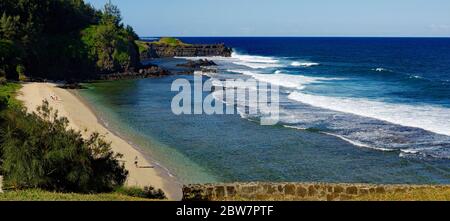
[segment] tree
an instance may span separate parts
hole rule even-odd
[[[7,16],[6,12],[5,11],[0,19],[0,38],[11,40],[16,40],[20,33],[20,25],[19,27],[20,16]]]
[[[132,67],[136,67],[140,64],[138,49],[134,41],[134,36],[130,35],[129,30],[123,29],[120,28],[111,23],[103,23],[98,25],[94,25],[84,30],[83,29],[82,40],[86,46],[86,47],[89,52],[89,56],[91,60],[96,61],[96,66],[99,71],[103,73],[108,73],[117,70],[121,71],[128,70]]]
[[[17,80],[18,80],[18,74],[16,70],[16,66],[18,65],[18,57],[20,57],[19,52],[20,51],[16,46],[13,41],[9,40],[4,40],[0,39],[0,77],[5,77],[6,79]]]
[[[68,123],[67,118],[60,118],[57,112],[50,108],[48,102],[44,101],[34,114],[28,114],[23,110],[8,110],[2,118],[5,123],[1,132],[0,149],[2,161],[0,167],[5,178],[5,185],[13,189],[34,188],[41,188],[54,191],[71,192],[108,192],[124,184],[128,173],[119,161],[122,156],[111,151],[110,143],[103,140],[101,136],[97,133],[92,134],[88,139],[84,139],[80,133],[71,129],[67,129]]]
[[[127,25],[126,27],[126,31],[128,35],[130,38],[130,40],[134,41],[139,40],[139,37],[134,30],[132,26]]]
[[[65,80],[79,80],[95,78],[97,74],[106,74],[126,70],[140,65],[139,56],[134,42],[138,37],[131,27],[124,28],[121,22],[122,18],[118,7],[108,2],[102,11],[97,10],[82,0],[1,0],[0,5],[0,39],[11,40],[19,53],[13,60],[3,56],[4,61],[13,63],[1,64],[1,74],[14,73],[17,65],[21,65],[29,78],[39,78]]]
[[[121,26],[122,17],[121,14],[120,10],[117,6],[112,4],[110,0],[109,2],[105,4],[103,12],[102,22],[105,23],[111,23],[115,25],[116,26]]]

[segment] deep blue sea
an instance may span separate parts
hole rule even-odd
[[[180,38],[186,43],[224,43],[235,50],[231,58],[210,57],[219,65],[217,73],[209,73],[209,77],[217,80],[250,78],[280,86],[280,123],[274,126],[262,126],[257,122],[258,116],[249,116],[244,114],[226,115],[174,115],[171,110],[171,101],[176,92],[171,92],[171,83],[179,77],[193,81],[193,76],[182,75],[153,79],[92,83],[81,93],[110,127],[131,141],[168,170],[183,183],[244,181],[308,181],[378,183],[450,183],[450,38]],[[175,68],[176,64],[186,62],[183,58],[149,61],[167,68]]]

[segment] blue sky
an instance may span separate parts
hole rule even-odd
[[[132,25],[140,36],[429,36],[450,37],[450,0],[444,0],[112,0],[121,10],[125,23]],[[102,7],[107,0],[84,0],[98,8]]]

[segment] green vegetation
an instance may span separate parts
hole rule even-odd
[[[115,26],[107,23],[96,25],[92,25],[81,32],[83,33],[82,42],[89,48],[88,55],[91,61],[95,61],[97,70],[108,73],[118,70],[123,71],[133,67],[137,67],[139,64],[139,59],[138,48],[134,43],[134,38],[130,38],[130,34],[124,29],[119,29]]]
[[[450,201],[450,188],[424,188],[410,191],[406,193],[393,193],[373,194],[361,196],[355,198],[352,200],[363,201]]]
[[[157,189],[157,190],[152,187],[144,187],[143,189],[138,187],[120,187],[114,192],[129,196],[134,197],[152,199],[166,199],[165,193],[160,189]]]
[[[140,198],[127,195],[115,192],[110,193],[92,194],[65,193],[51,192],[38,189],[26,189],[28,190],[8,191],[0,195],[0,201],[146,201],[151,200],[146,198]]]
[[[0,78],[5,79],[7,79],[6,78],[15,80],[18,79],[18,75],[15,70],[15,69],[18,64],[18,57],[19,55],[18,50],[14,43],[10,40],[0,39]],[[2,21],[1,19],[0,22]]]
[[[104,141],[100,135],[96,133],[92,134],[88,139],[84,139],[80,132],[68,129],[68,119],[58,116],[57,112],[53,111],[48,102],[44,101],[42,106],[38,107],[37,112],[30,114],[21,109],[10,108],[2,114],[3,127],[1,131],[2,139],[0,146],[0,155],[2,160],[0,165],[1,171],[5,179],[4,186],[8,189],[40,188],[53,191],[90,193],[95,192],[109,192],[123,185],[128,173],[119,161],[121,155],[113,153],[108,142]]]
[[[68,119],[58,116],[57,112],[52,110],[47,100],[33,113],[26,113],[20,102],[15,97],[21,85],[16,83],[0,82],[0,173],[4,178],[3,188],[8,191],[4,194],[0,194],[0,200],[128,200],[164,199],[165,195],[161,190],[148,187],[142,189],[136,188],[124,188],[123,185],[129,173],[119,161],[121,155],[113,152],[110,147],[110,143],[106,141],[97,133],[92,134],[89,138],[83,138],[79,132],[68,128]]]
[[[137,40],[136,42],[135,40],[136,45],[138,46],[139,52],[140,53],[147,51],[149,48],[148,44],[146,42]]]
[[[4,106],[3,108],[10,107],[16,108],[20,106],[20,102],[15,98],[16,96],[17,91],[21,88],[21,85],[17,83],[9,83],[5,82],[1,83],[0,81],[0,112],[2,109],[2,103]]]
[[[4,178],[3,188],[7,190],[5,195],[0,194],[0,199],[11,200],[131,200],[141,197],[161,199],[165,197],[163,192],[150,187],[142,189],[135,188],[131,189],[123,188],[128,172],[120,161],[121,155],[113,152],[109,144],[97,132],[84,139],[80,132],[68,128],[68,119],[58,116],[46,100],[34,113],[27,113],[15,96],[21,85],[10,81],[41,78],[52,79],[73,80],[95,78],[97,74],[102,74],[123,71],[140,66],[138,47],[135,42],[138,38],[132,27],[122,25],[120,10],[112,4],[106,4],[102,11],[96,9],[82,0],[1,0],[0,5],[0,173]]]
[[[170,37],[162,37],[164,38],[160,38],[159,41],[151,42],[151,44],[156,44],[158,45],[163,44],[168,45],[173,47],[180,46],[187,46],[190,44],[187,44],[176,38]]]
[[[450,187],[425,187],[423,188],[410,190],[403,192],[378,193],[374,193],[362,195],[358,195],[348,199],[348,201],[450,201]],[[245,197],[230,197],[218,200],[227,201],[315,201],[318,199],[315,197],[306,197],[283,195],[261,194],[249,198]]]
[[[32,78],[61,79],[66,80],[92,78],[99,74],[123,71],[140,65],[137,45],[133,42],[139,38],[130,26],[125,27],[121,22],[121,17],[119,9],[113,5],[107,3],[102,11],[94,9],[91,5],[87,4],[82,0],[2,0],[0,4],[0,77],[17,80],[25,75]]]

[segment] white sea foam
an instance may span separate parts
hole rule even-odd
[[[248,67],[254,69],[259,69],[272,68],[276,68],[283,67],[283,66],[279,64],[265,63],[260,63],[242,62],[233,62],[234,64]]]
[[[300,90],[304,89],[306,85],[323,81],[336,80],[342,80],[338,78],[311,77],[300,75],[296,75],[284,74],[280,71],[276,71],[275,74],[262,74],[254,71],[242,70],[227,70],[231,72],[239,73],[250,76],[254,78],[259,81],[266,82],[275,85],[283,87],[296,89]]]
[[[211,78],[215,76],[216,75],[218,74],[214,72],[202,71],[194,71],[194,75],[199,75],[206,76]]]
[[[385,121],[395,124],[410,127],[420,128],[439,134],[450,136],[450,108],[435,106],[397,104],[393,104],[377,101],[373,101],[365,99],[353,98],[343,98],[312,95],[299,92],[294,92],[289,95],[289,99],[301,102],[313,106],[331,110],[353,114],[361,116],[368,117]]]
[[[323,133],[325,134],[337,137],[355,146],[367,148],[381,151],[388,152],[397,151],[394,149],[384,148],[371,146],[360,142],[349,139],[344,136],[339,135],[330,133]]]
[[[273,57],[263,56],[246,55],[233,52],[231,56],[232,57],[222,57],[218,56],[204,57],[174,57],[177,58],[191,60],[206,59],[216,61],[221,61],[230,62],[234,64],[248,67],[254,69],[259,69],[272,68],[283,67],[284,65],[277,59]]]
[[[258,69],[271,68],[282,67],[284,66],[280,64],[280,61],[272,57],[261,56],[243,55],[236,53],[232,53],[232,57],[231,58],[235,61],[232,63],[239,65],[249,67],[253,69]]]
[[[390,70],[383,68],[379,67],[371,70],[374,70],[372,71],[381,72],[390,72]]]
[[[423,77],[417,75],[413,75],[409,77],[412,79],[423,79]]]
[[[238,59],[242,61],[258,63],[277,63],[280,61],[272,57],[260,56],[248,55],[244,55],[233,52],[231,57],[234,58]]]
[[[402,149],[401,151],[402,153],[411,154],[415,154],[419,153],[419,150],[409,149]]]
[[[250,90],[256,90],[258,89],[256,84],[252,84],[248,82],[244,81],[227,80],[223,80],[213,79],[212,81],[212,85],[216,87],[225,88],[229,88],[233,89],[238,88],[242,88]]]
[[[308,67],[317,66],[321,65],[319,63],[311,62],[302,62],[294,61],[296,62],[292,62],[291,65],[291,66],[298,67]]]

